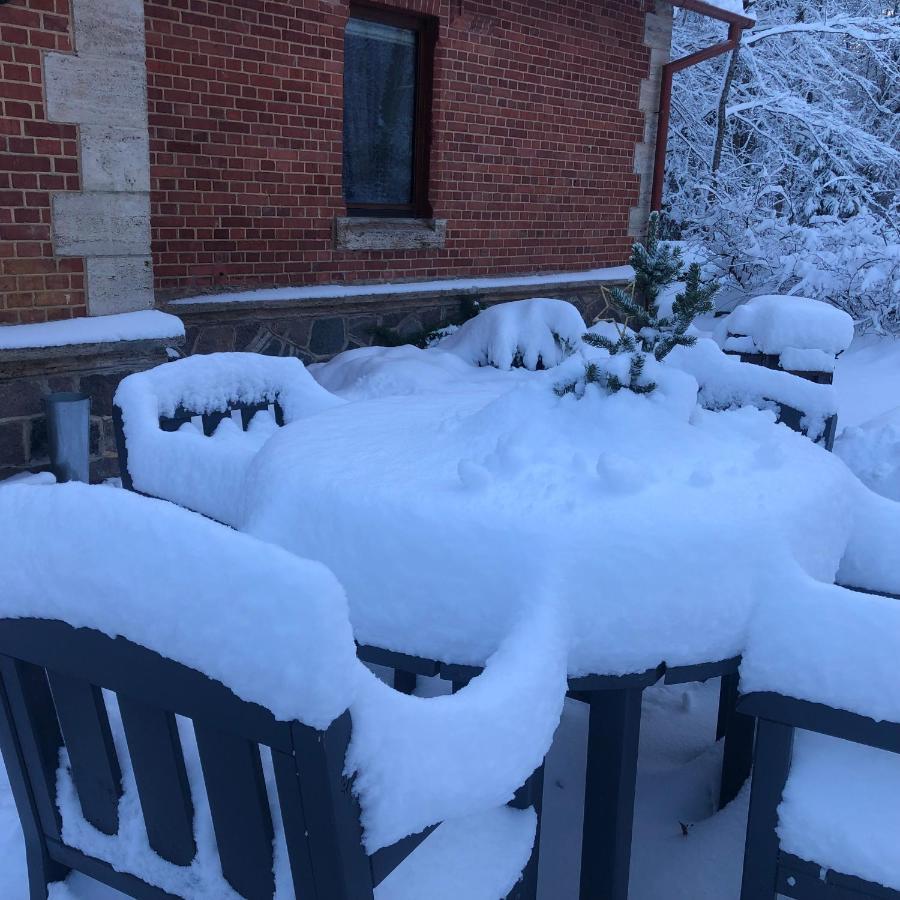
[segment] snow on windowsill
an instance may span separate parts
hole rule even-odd
[[[185,333],[183,323],[175,316],[156,310],[144,310],[135,312],[95,317],[84,317],[61,321],[0,327],[0,350],[16,350],[90,344],[112,343],[126,341],[182,339]]]
[[[193,296],[171,301],[169,306],[174,308],[199,304],[258,303],[332,299],[382,295],[488,291],[496,289],[523,288],[576,284],[587,282],[615,282],[632,280],[633,271],[629,265],[580,271],[527,276],[468,278],[392,283],[343,285],[337,284],[267,289]]]

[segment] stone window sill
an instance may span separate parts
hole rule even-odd
[[[359,251],[366,250],[401,250],[442,249],[445,243],[447,221],[443,219],[343,217],[337,217],[334,222],[334,245],[337,250]]]

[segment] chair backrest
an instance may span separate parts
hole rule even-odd
[[[278,427],[345,402],[319,385],[298,359],[273,357],[250,353],[218,353],[192,356],[128,376],[119,385],[114,399],[113,416],[122,481],[126,488],[173,502],[233,526],[238,524],[242,513],[240,504],[245,474],[260,444],[249,440],[208,441],[223,420],[239,413],[241,431],[247,432],[256,413],[271,408]],[[188,434],[173,434],[194,418],[203,426]]]
[[[133,773],[149,843],[159,856],[176,866],[188,866],[196,855],[194,820],[196,797],[191,789],[176,715],[191,721],[218,852],[225,880],[244,898],[272,898],[275,887],[271,806],[279,808],[295,896],[317,900],[362,900],[373,897],[372,867],[362,845],[358,808],[342,770],[351,727],[348,711],[322,732],[298,722],[279,722],[267,708],[240,699],[220,682],[129,641],[53,620],[0,619],[0,742],[29,846],[67,868],[84,871],[133,896],[164,896],[139,892],[141,883],[121,872],[125,860],[101,861],[64,842],[58,787],[61,750],[65,749],[83,817],[101,833],[117,834],[123,768]],[[274,796],[268,792],[259,748],[271,750]]]
[[[233,399],[222,409],[204,412],[179,406],[171,416],[160,415],[158,421],[160,430],[164,432],[177,432],[183,425],[199,420],[204,436],[211,437],[224,419],[229,418],[236,422],[233,412],[238,414],[242,432],[247,432],[251,422],[257,413],[271,411],[278,428],[285,424],[283,409],[277,397],[271,402],[246,403]],[[122,408],[118,403],[113,403],[113,423],[122,484],[128,490],[134,490],[134,483],[128,467],[128,449],[125,432]]]

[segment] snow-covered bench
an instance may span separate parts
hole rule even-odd
[[[777,895],[805,900],[859,899],[900,900],[900,687],[895,670],[900,649],[900,602],[895,598],[852,593],[835,586],[822,585],[789,608],[774,603],[760,609],[753,623],[742,665],[740,711],[758,719],[742,893],[741,900],[771,900]]]
[[[555,720],[538,739],[537,760],[519,758],[534,725],[532,705],[549,695],[536,683],[517,732],[507,685],[522,691],[521,652],[512,642],[493,668],[489,661],[477,705],[461,697],[415,700],[395,694],[366,671],[356,659],[343,591],[328,569],[178,508],[111,488],[76,486],[9,486],[0,491],[6,581],[0,604],[0,745],[25,833],[31,898],[47,898],[48,883],[76,870],[137,898],[306,897],[322,900],[415,900],[441,894],[484,900],[522,896],[516,883],[531,854],[537,820],[533,810],[502,805],[516,787],[502,771],[535,768],[550,742]],[[420,741],[422,727],[438,746],[418,771],[413,758],[398,773],[392,750]],[[467,759],[454,741],[473,730],[485,738]],[[447,753],[454,753],[456,779],[434,780],[433,769],[448,771]],[[561,711],[565,663],[559,660],[556,692]],[[492,721],[501,744],[491,744]]]

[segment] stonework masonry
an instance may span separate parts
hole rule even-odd
[[[129,341],[116,343],[16,350],[4,350],[0,356],[0,480],[23,471],[41,471],[49,468],[47,428],[42,402],[47,393],[58,391],[76,391],[88,394],[92,402],[90,433],[91,479],[96,482],[119,474],[112,420],[112,399],[119,381],[127,375],[166,362],[166,348],[172,341]]]
[[[663,65],[669,63],[673,23],[672,6],[664,0],[657,0],[656,11],[647,13],[645,24],[644,44],[650,49],[650,64],[648,76],[641,81],[639,106],[644,115],[644,132],[642,141],[635,146],[634,171],[641,178],[637,205],[631,208],[629,219],[629,233],[639,239],[645,232],[650,211],[661,82]]]
[[[81,192],[52,195],[53,250],[57,257],[83,257],[85,262],[88,314],[97,315],[152,308],[154,301],[150,239],[150,177],[143,0],[72,0],[76,54],[47,53],[43,59],[48,120],[80,125]]]

